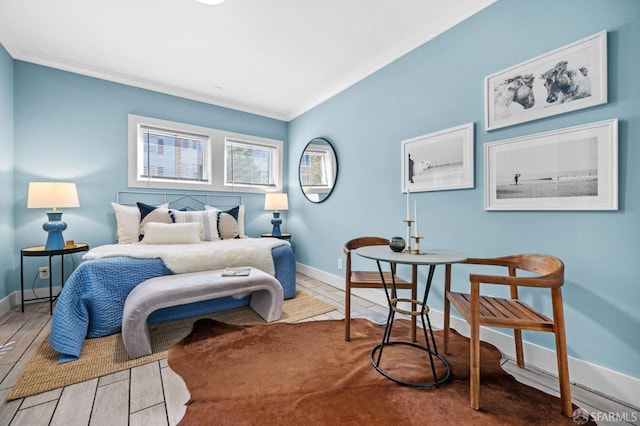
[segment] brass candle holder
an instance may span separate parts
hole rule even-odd
[[[412,252],[411,246],[411,230],[412,224],[414,221],[409,219],[403,221],[407,223],[407,234],[406,243],[407,245],[404,251],[410,253]]]
[[[425,253],[421,253],[419,247],[419,243],[422,238],[424,238],[425,237],[415,235],[417,236],[412,236],[411,238],[415,240],[415,249],[409,252],[412,254],[419,255]]]

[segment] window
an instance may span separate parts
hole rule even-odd
[[[318,149],[320,150],[307,149],[301,160],[300,167],[300,178],[302,186],[317,187],[328,187],[329,185],[327,177],[330,175],[331,171],[329,170],[331,162],[328,158],[329,154],[326,150]]]
[[[246,135],[134,115],[129,115],[129,186],[134,187],[169,189],[229,191],[260,192],[267,190],[282,190],[283,142],[276,140]]]
[[[209,149],[209,138],[204,135],[196,135],[169,131],[141,125],[139,129],[139,137],[142,141],[143,155],[138,158],[139,163],[138,170],[142,179],[152,179],[172,181],[185,181],[208,182],[208,169],[204,160]]]
[[[225,185],[232,185],[237,184],[251,186],[265,186],[274,187],[276,182],[275,158],[276,148],[273,146],[267,146],[249,143],[242,141],[227,139],[225,142]]]

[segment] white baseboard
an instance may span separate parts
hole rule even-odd
[[[0,300],[0,316],[1,316],[9,312],[13,305],[12,306],[11,300],[12,296],[15,292]]]
[[[0,300],[0,316],[1,316],[9,312],[12,308],[21,304],[20,291],[15,291]],[[44,288],[38,288],[40,294],[37,294],[37,297],[48,297],[48,287]],[[61,286],[55,286],[52,288],[54,296],[58,294],[61,290]],[[26,293],[25,304],[31,302],[28,293],[32,290],[25,290]],[[42,299],[38,301],[43,301],[47,299]]]
[[[640,395],[640,379],[632,377],[592,363],[575,358],[569,357],[569,374],[571,382],[622,402],[635,406],[637,401],[631,399],[631,395]],[[555,351],[526,341],[524,343],[525,362],[529,365],[553,375],[557,377],[557,363]],[[515,349],[513,337],[495,330],[481,327],[481,340],[492,344],[508,357],[515,358]],[[301,264],[297,264],[298,272],[340,289],[344,291],[344,278]],[[380,291],[373,289],[355,289],[354,294],[383,306],[387,304],[384,294]],[[452,315],[451,320],[451,327],[465,336],[469,337],[469,327],[465,320]],[[441,328],[443,324],[444,313],[431,308],[430,313],[430,320],[435,327]]]

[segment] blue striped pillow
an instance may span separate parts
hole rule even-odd
[[[174,223],[202,223],[201,239],[204,241],[212,241],[219,240],[217,210],[187,211],[171,210],[169,211]]]

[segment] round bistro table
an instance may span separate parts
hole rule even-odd
[[[449,364],[443,356],[439,354],[436,344],[428,314],[427,300],[434,274],[437,265],[447,265],[446,274],[450,275],[450,265],[454,263],[462,263],[468,258],[462,253],[446,250],[427,250],[423,253],[417,254],[406,252],[394,252],[387,246],[367,246],[356,249],[355,253],[362,257],[375,260],[382,279],[389,308],[389,313],[381,343],[377,345],[371,350],[370,357],[371,363],[378,372],[389,379],[400,384],[410,386],[422,388],[431,388],[436,387],[448,381],[451,375],[451,369]],[[384,348],[392,345],[407,345],[427,352],[433,377],[432,381],[424,383],[409,382],[393,376],[383,369],[380,365]],[[381,263],[408,264],[415,268],[421,265],[429,266],[426,282],[425,290],[422,301],[397,297],[391,298],[389,290],[393,289],[396,296],[395,281],[388,283],[384,280]],[[424,346],[414,342],[390,340],[393,323],[396,313],[421,317],[425,341]],[[398,302],[408,302],[416,305],[416,310],[407,311],[398,307]],[[447,371],[441,377],[437,377],[435,364],[436,360],[442,363]],[[445,280],[450,281],[450,276],[446,276]],[[411,274],[416,277],[416,273]]]

